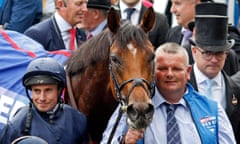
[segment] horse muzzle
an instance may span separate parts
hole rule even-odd
[[[139,129],[146,128],[151,123],[154,112],[154,106],[152,104],[148,103],[135,103],[137,104],[132,104],[127,107],[127,115],[128,117],[127,122],[130,127],[135,129]]]

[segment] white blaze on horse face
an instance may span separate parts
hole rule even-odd
[[[137,50],[133,45],[132,43],[131,43],[127,45],[127,47],[133,55],[135,57],[136,57],[137,51]]]

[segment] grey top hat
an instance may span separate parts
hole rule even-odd
[[[215,52],[220,51],[224,51],[230,48],[234,45],[234,40],[227,40],[228,32],[228,24],[227,9],[227,5],[226,5],[222,3],[206,3],[204,2],[197,5],[196,4],[195,11],[195,28],[196,32],[195,36],[195,40],[191,39],[190,42],[194,45],[198,46],[203,49],[207,51],[213,51]]]
[[[90,8],[103,9],[107,10],[111,7],[111,3],[110,0],[88,0],[87,7],[88,8]]]

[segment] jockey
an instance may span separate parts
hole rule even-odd
[[[55,59],[49,58],[38,58],[30,62],[24,75],[22,80],[23,84],[26,89],[26,93],[30,101],[29,106],[26,106],[19,109],[13,117],[6,125],[3,130],[0,136],[0,144],[4,143],[7,144],[22,136],[30,135],[33,136],[37,136],[45,140],[50,144],[56,143],[61,144],[72,143],[70,144],[88,143],[87,121],[85,116],[77,110],[67,105],[62,103],[62,98],[61,98],[65,85],[66,80],[65,75],[65,71],[62,65],[59,64]],[[31,96],[28,94],[31,93]]]

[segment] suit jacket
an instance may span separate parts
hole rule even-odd
[[[65,46],[59,29],[55,19],[53,15],[52,17],[45,20],[31,27],[24,32],[24,34],[28,36],[42,44],[46,50],[51,51],[59,50],[61,49],[65,49]],[[85,32],[79,29],[77,29],[76,37],[78,46],[83,42],[86,41],[86,36]]]
[[[167,33],[169,29],[169,26],[168,21],[166,16],[160,13],[155,12],[155,23],[154,27],[149,33],[149,38],[151,42],[155,48],[155,49],[159,47],[159,46],[165,42],[165,38]],[[140,23],[144,13],[147,9],[147,7],[145,7],[142,3],[142,7],[140,11],[139,22],[137,23]]]
[[[240,70],[240,66],[238,61],[238,57],[236,53],[231,49],[230,50],[225,62],[224,68],[223,68],[226,73],[231,76]],[[169,30],[166,37],[166,42],[174,42],[180,44],[182,44],[181,43],[183,36],[182,31],[182,27],[178,25],[170,29]],[[191,45],[185,45],[187,46],[183,46],[187,49],[189,57],[190,64],[193,64],[194,62],[194,60],[191,49]]]
[[[231,121],[235,124],[233,128],[236,134],[235,136],[238,144],[240,144],[240,124],[236,123],[240,121],[239,118],[240,120],[240,112],[239,108],[237,109],[233,112],[233,117],[232,115]],[[238,72],[232,76],[231,75],[232,82],[233,80],[236,84],[238,86],[235,88],[233,88],[239,90],[240,88],[240,71]],[[239,93],[238,96],[240,95]]]
[[[230,119],[234,132],[235,136],[238,141],[239,144],[240,142],[240,87],[226,74],[223,70],[222,73],[223,74],[226,87],[226,108],[225,110],[227,114],[229,119]],[[191,71],[190,81],[189,81],[198,92],[198,87],[196,82],[195,73],[194,75],[194,70]]]
[[[0,10],[0,25],[3,25],[4,29],[12,30],[17,31],[23,33],[26,29],[32,25],[37,23],[41,21],[40,20],[42,16],[42,1],[40,0],[3,0],[2,8]]]
[[[170,29],[169,29],[168,33],[167,31],[166,40],[168,42],[175,42],[179,44],[181,44],[182,39],[183,37],[182,30],[182,26],[179,25],[174,27]]]

